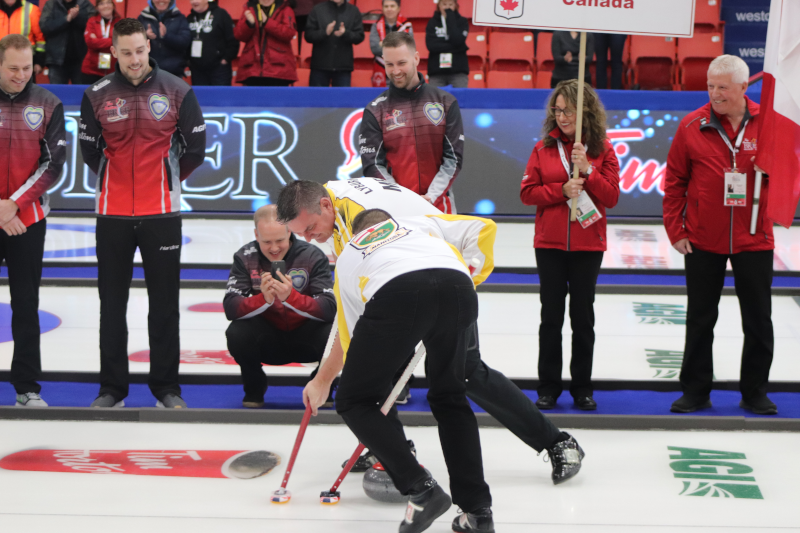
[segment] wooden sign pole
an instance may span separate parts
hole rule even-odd
[[[575,143],[581,142],[582,136],[582,128],[583,108],[586,60],[586,32],[580,32],[579,74],[578,79],[577,110]],[[577,220],[577,198],[573,198],[571,204],[570,222]],[[576,164],[574,170],[573,179],[578,179],[580,171]]]

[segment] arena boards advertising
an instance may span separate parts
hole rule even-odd
[[[359,131],[363,107],[380,94],[380,89],[337,89],[290,88],[281,93],[245,88],[195,88],[206,119],[207,145],[205,162],[183,184],[183,211],[208,212],[250,212],[263,203],[273,201],[284,184],[297,179],[309,179],[321,182],[362,176]],[[465,133],[464,165],[453,186],[458,212],[503,215],[531,215],[536,210],[523,205],[519,199],[519,186],[530,154],[540,136],[548,90],[474,90],[453,90],[460,103]],[[607,109],[608,135],[620,160],[622,193],[618,205],[607,213],[611,216],[660,217],[667,153],[682,116],[708,102],[706,93],[679,93],[635,91],[599,91]],[[68,157],[63,173],[50,190],[52,209],[94,211],[96,176],[83,164],[78,143],[78,104],[83,93],[80,87],[64,86],[53,90],[65,102]],[[757,102],[761,95],[755,90],[747,94]],[[307,107],[310,101],[329,107]]]

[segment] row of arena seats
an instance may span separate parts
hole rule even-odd
[[[705,74],[709,61],[723,53],[723,24],[720,20],[719,0],[696,0],[695,35],[693,39],[633,36],[627,39],[623,56],[624,68],[623,87],[662,90],[705,90]],[[549,88],[551,72],[554,66],[551,50],[551,33],[541,32],[536,35],[529,31],[489,28],[470,24],[470,33],[468,38],[470,73],[469,87],[477,88]],[[420,70],[426,73],[428,52],[425,42],[425,28],[436,7],[432,0],[404,0],[401,11],[412,23],[416,42],[421,58]],[[368,38],[354,49],[355,65],[352,81],[353,87],[371,87],[373,58]],[[298,86],[307,86],[312,46],[307,43],[300,43],[296,37],[292,42],[298,66]],[[135,18],[147,6],[148,0],[115,0],[118,13]],[[245,5],[244,0],[217,0],[236,20],[240,17]],[[381,0],[355,0],[354,4],[364,13],[380,14]],[[472,15],[473,0],[460,0],[460,13]],[[176,0],[177,7],[185,14],[191,11],[189,0]],[[588,66],[595,86],[595,66],[593,60]],[[366,16],[365,21],[368,33],[370,18],[377,18]],[[187,81],[192,81],[187,69]],[[41,7],[48,0],[40,0]],[[234,61],[234,72],[238,64]]]

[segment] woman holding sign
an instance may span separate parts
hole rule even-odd
[[[543,129],[543,139],[536,144],[527,165],[521,186],[521,199],[524,204],[537,206],[534,246],[540,280],[541,322],[539,332],[539,355],[538,370],[540,383],[536,405],[541,409],[553,409],[562,391],[562,332],[566,295],[570,295],[569,311],[572,328],[571,392],[577,409],[596,410],[591,381],[594,339],[594,314],[593,307],[596,283],[607,241],[605,210],[615,206],[619,197],[619,164],[613,148],[606,135],[606,116],[603,106],[594,90],[588,86],[584,87],[582,143],[575,143],[577,117],[578,79],[558,83],[549,99]],[[577,197],[578,219],[570,223],[570,201]],[[581,171],[578,179],[572,179],[574,165]]]

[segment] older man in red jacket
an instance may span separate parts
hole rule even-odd
[[[771,317],[771,293],[774,241],[771,223],[765,218],[766,206],[762,199],[755,234],[750,233],[756,170],[753,161],[757,147],[759,106],[745,96],[749,75],[749,68],[739,57],[724,55],[715,59],[708,69],[708,86],[710,103],[686,116],[680,124],[668,156],[663,207],[664,223],[671,243],[685,258],[688,305],[685,350],[680,379],[684,395],[672,404],[671,411],[685,413],[711,407],[710,396],[713,372],[712,348],[720,298],[729,259],[733,269],[736,291],[740,304],[744,334],[740,384],[742,399],[740,406],[757,414],[777,414],[777,408],[766,395],[769,372],[773,358],[774,338]],[[768,185],[765,180],[760,197],[766,199]]]

